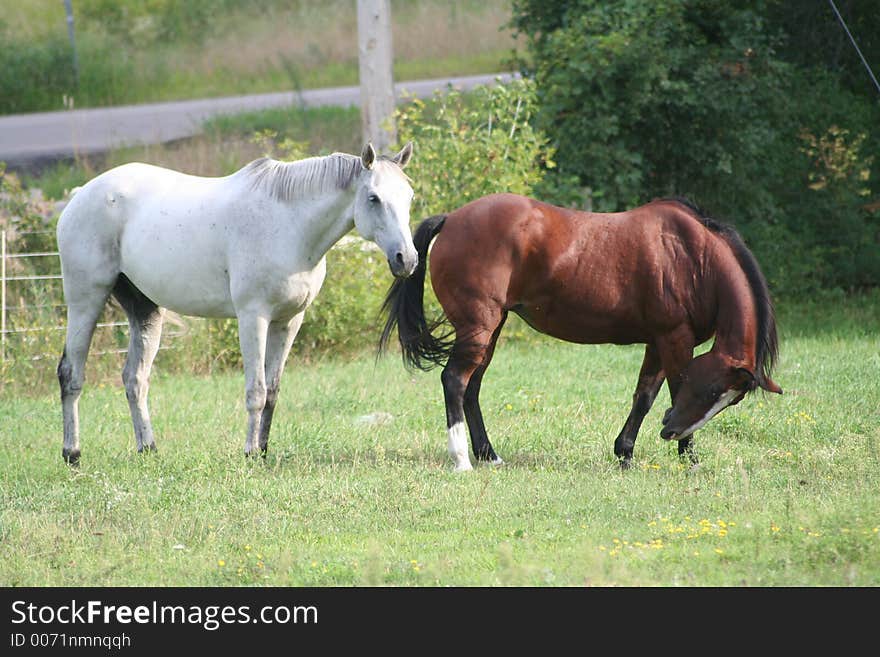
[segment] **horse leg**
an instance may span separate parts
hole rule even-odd
[[[654,345],[648,344],[645,353],[636,389],[633,396],[633,405],[626,421],[614,444],[614,454],[620,461],[621,468],[626,469],[631,466],[634,446],[636,439],[644,418],[651,408],[665,376],[658,351]]]
[[[144,295],[122,274],[113,291],[114,296],[126,312],[128,318],[130,333],[128,352],[122,375],[133,425],[138,453],[156,450],[148,406],[149,378],[153,362],[159,348],[164,317],[164,311]]]
[[[269,321],[266,317],[256,314],[240,314],[238,318],[240,346],[244,364],[246,394],[245,398],[248,415],[248,425],[244,451],[246,456],[250,455],[258,441],[262,414],[265,407],[267,395],[265,367],[267,338]]]
[[[694,434],[688,437],[679,441],[678,442],[678,454],[681,459],[687,458],[692,466],[699,465],[699,459],[694,448],[692,441]]]
[[[302,324],[304,316],[304,312],[295,316],[288,322],[269,322],[266,352],[265,377],[266,383],[266,401],[261,415],[259,435],[259,449],[264,457],[266,453],[275,406],[280,388],[280,381],[284,366],[293,342]]]
[[[479,402],[479,396],[483,377],[492,359],[499,335],[507,318],[506,311],[502,316],[500,323],[493,333],[482,363],[472,374],[464,394],[463,403],[463,408],[471,439],[474,457],[479,461],[486,461],[497,465],[503,463],[502,459],[496,454],[489,440],[485,426]]]
[[[693,358],[693,350],[696,345],[693,333],[688,329],[681,329],[658,341],[661,360],[666,374],[666,378],[672,405],[674,406],[676,397],[681,384],[681,373]],[[693,447],[693,434],[687,438],[678,441],[678,455],[682,458],[687,456],[692,465],[697,465],[699,461]]]
[[[449,359],[441,374],[446,410],[448,438],[448,451],[454,462],[456,472],[464,471],[472,469],[467,450],[467,437],[465,428],[464,397],[473,373],[486,361],[486,355],[494,333],[501,319],[501,312],[499,308],[497,320],[491,323],[491,328],[479,327],[453,323],[456,333],[456,340]],[[484,307],[481,313],[468,315],[477,316],[488,314]],[[481,443],[476,442],[474,446],[475,451]]]
[[[677,448],[679,458],[683,459],[687,458],[691,465],[695,466],[699,464],[699,460],[694,448],[693,442],[694,432],[686,438],[679,440]],[[680,378],[677,378],[674,384],[670,379],[668,387],[669,387],[672,404],[674,405],[676,396],[681,384]]]
[[[82,390],[85,376],[85,365],[95,327],[109,295],[109,289],[105,295],[99,295],[89,300],[69,302],[67,309],[67,331],[64,350],[57,369],[61,395],[63,422],[63,444],[62,455],[65,462],[76,466],[80,458],[78,403]]]

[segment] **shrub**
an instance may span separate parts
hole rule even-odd
[[[401,107],[395,115],[400,143],[412,140],[415,146],[414,156],[407,172],[413,180],[415,195],[412,214],[414,222],[430,215],[450,211],[474,199],[494,192],[510,192],[528,195],[543,178],[545,168],[554,167],[553,152],[542,132],[532,126],[531,121],[536,105],[536,91],[534,81],[523,79],[506,84],[477,87],[468,95],[452,90],[438,94],[427,103],[417,99]]]

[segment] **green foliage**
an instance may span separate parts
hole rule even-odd
[[[776,51],[783,59],[806,69],[819,69],[835,76],[846,89],[871,101],[876,100],[876,91],[863,64],[828,2],[789,2],[785,0],[770,0],[766,4],[765,20],[778,29],[781,37]],[[837,0],[836,5],[866,60],[873,66],[876,75],[880,59],[880,17],[875,0]]]
[[[116,0],[85,0],[78,9],[81,18],[86,22],[101,26],[107,33],[142,47],[152,43],[186,39],[199,42],[209,35],[213,16],[224,13],[236,2],[228,0],[150,0],[135,3]]]
[[[33,42],[15,39],[0,25],[0,113],[11,113],[28,111],[36,108],[59,107],[64,94],[70,94],[74,86],[71,52],[69,42],[60,35],[56,35],[42,42]]]
[[[7,172],[5,164],[0,161],[0,230],[6,231],[8,241],[15,242],[19,251],[49,251],[54,250],[55,203],[46,199],[40,190],[25,189],[16,173]]]
[[[710,0],[606,3],[590,0],[568,3],[515,0],[513,26],[527,36],[531,63],[526,70],[537,82],[539,106],[535,124],[547,133],[557,150],[558,173],[591,187],[593,209],[611,211],[633,207],[658,196],[687,195],[720,220],[735,224],[758,256],[777,294],[804,294],[822,286],[853,288],[880,284],[880,234],[877,215],[865,208],[880,190],[871,155],[880,145],[880,109],[875,98],[852,92],[828,66],[805,67],[806,60],[783,56],[794,52],[785,17],[800,10],[758,0],[729,7]],[[837,160],[826,157],[833,146]]]
[[[395,115],[400,143],[412,140],[415,145],[415,155],[406,172],[412,178],[415,195],[412,211],[413,220],[418,221],[432,214],[447,212],[484,195],[502,191],[529,195],[535,185],[542,180],[545,167],[553,167],[553,149],[549,147],[543,133],[531,125],[536,99],[534,81],[522,79],[503,85],[479,87],[465,95],[453,90],[439,94],[429,103],[416,99],[400,108]]]
[[[98,36],[78,41],[79,85],[74,75],[72,51],[66,35],[59,33],[47,35],[44,40],[34,41],[3,32],[0,25],[0,41],[4,42],[0,52],[0,113],[16,113],[47,109],[65,109],[101,103],[112,104],[128,99],[136,67],[128,52],[106,37]]]
[[[221,115],[208,120],[204,125],[206,132],[220,139],[237,135],[252,135],[261,133],[269,136],[272,142],[281,142],[289,140],[302,142],[306,140],[319,150],[359,153],[362,146],[360,114],[359,107],[322,107],[304,108],[296,106],[288,106],[230,115]],[[292,159],[280,151],[278,156],[284,159]]]

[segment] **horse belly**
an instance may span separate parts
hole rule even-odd
[[[640,322],[635,318],[611,309],[604,309],[576,304],[565,304],[556,299],[543,302],[516,305],[512,310],[534,329],[557,339],[580,344],[623,344],[644,343],[650,340]]]

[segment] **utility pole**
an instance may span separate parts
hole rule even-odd
[[[75,39],[74,18],[72,4],[72,0],[64,0],[64,4],[66,13],[66,19],[69,39],[71,44],[72,52],[72,60],[75,85],[78,89],[79,77],[79,66]]]
[[[393,123],[393,114],[395,107],[395,101],[392,66],[393,57],[390,0],[357,0],[360,93],[361,100],[362,134],[365,142],[372,142],[378,153],[384,152],[397,139],[396,128]]]

